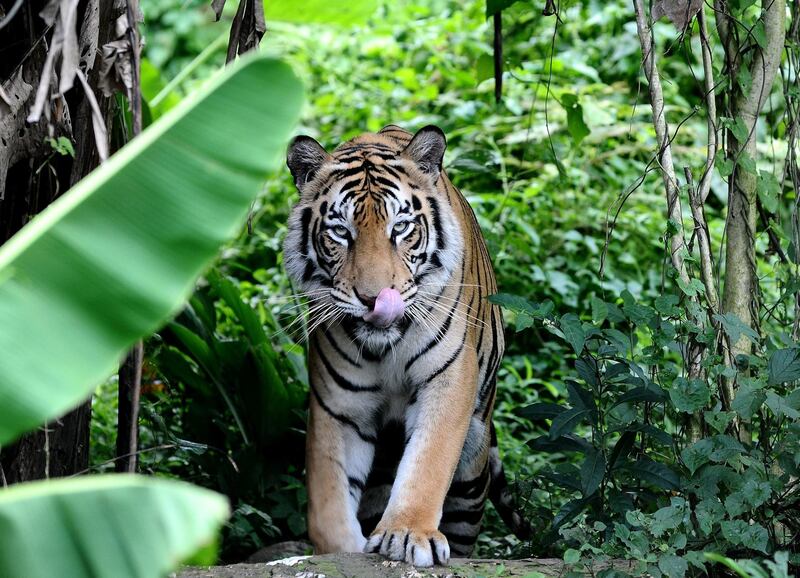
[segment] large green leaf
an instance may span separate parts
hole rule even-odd
[[[0,249],[0,399],[0,445],[71,408],[112,372],[123,352],[138,338],[151,332],[179,308],[193,288],[194,282],[217,252],[219,245],[236,233],[268,172],[275,167],[297,118],[302,97],[301,85],[286,64],[261,57],[246,59],[217,78],[199,96],[176,107],[41,214]]]
[[[23,484],[0,491],[0,576],[7,578],[32,578],[110,576],[117,578],[161,576],[203,547],[213,545],[217,530],[229,513],[226,499],[213,492],[180,482],[126,475],[105,475],[101,476]]]

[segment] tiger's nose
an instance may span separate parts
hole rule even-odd
[[[373,310],[377,299],[377,295],[372,296],[360,294],[356,288],[353,288],[354,293],[358,300],[367,307],[371,311]]]

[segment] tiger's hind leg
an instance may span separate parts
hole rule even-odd
[[[473,416],[458,466],[444,503],[439,529],[448,539],[452,554],[458,557],[470,557],[481,528],[485,503],[490,489],[489,434],[485,425],[478,416]]]

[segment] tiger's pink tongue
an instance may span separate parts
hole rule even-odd
[[[363,320],[368,322],[376,326],[384,328],[389,326],[395,321],[401,318],[404,313],[405,305],[400,294],[397,290],[389,288],[385,288],[380,291],[377,297],[372,311],[363,316]]]

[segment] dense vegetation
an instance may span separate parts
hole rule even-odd
[[[751,576],[787,575],[787,560],[800,564],[800,351],[798,347],[797,186],[798,8],[790,2],[781,68],[758,121],[754,155],[735,149],[750,137],[730,95],[753,84],[746,72],[755,47],[767,47],[766,3],[742,0],[727,3],[741,33],[742,64],[733,78],[725,44],[712,29],[713,72],[718,81],[719,133],[727,132],[727,146],[713,157],[703,211],[718,288],[725,282],[729,182],[743,174],[756,182],[759,214],[753,246],[758,285],[750,322],[712,303],[703,266],[702,231],[689,207],[707,159],[707,92],[698,19],[684,30],[665,18],[653,24],[671,145],[684,202],[683,215],[667,215],[659,138],[654,126],[633,5],[627,2],[540,2],[417,0],[410,2],[352,2],[354,15],[337,23],[295,25],[270,21],[260,49],[288,61],[307,86],[307,102],[298,132],[310,134],[330,148],[355,135],[394,123],[412,130],[433,122],[448,135],[446,170],[474,207],[495,264],[507,325],[507,353],[500,372],[495,416],[501,451],[521,509],[540,532],[529,542],[518,542],[490,510],[477,554],[485,557],[557,556],[577,565],[590,558],[609,556],[641,560],[641,571],[672,578],[714,569],[712,553],[766,560],[767,570],[749,565]],[[268,180],[237,240],[229,244],[176,319],[145,341],[140,471],[187,480],[230,496],[234,512],[224,531],[221,558],[237,562],[264,545],[306,535],[303,452],[307,378],[304,366],[305,311],[282,270],[281,244],[295,191],[287,170]],[[152,122],[198,89],[224,62],[228,30],[205,0],[141,0],[145,46],[141,75],[147,122]],[[113,470],[117,385],[107,382],[93,399],[92,469]],[[504,77],[501,101],[495,101],[491,14],[502,7]],[[676,262],[673,238],[686,238]],[[687,183],[682,167],[687,166],[697,183]],[[236,7],[227,5],[222,20],[229,21]]]

